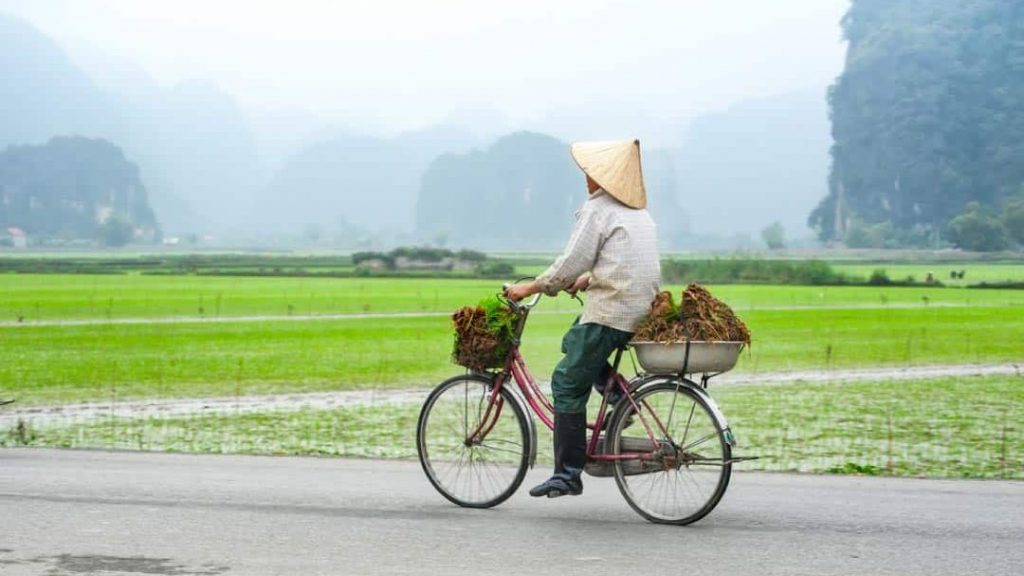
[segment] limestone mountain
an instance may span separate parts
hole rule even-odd
[[[158,230],[157,221],[149,205],[147,191],[140,177],[138,167],[127,159],[118,147],[105,140],[76,137],[57,137],[40,146],[11,146],[0,154],[0,229],[18,228],[33,236],[53,237],[67,240],[96,238],[99,227],[112,219],[123,221],[132,227],[141,238],[152,239]]]
[[[565,244],[573,225],[575,212],[586,198],[585,179],[569,154],[569,145],[551,136],[533,132],[519,132],[499,138],[488,147],[463,154],[446,154],[433,161],[423,177],[416,206],[416,231],[421,238],[489,249],[498,248],[559,249]],[[669,158],[664,152],[644,150],[643,165],[649,200],[648,207],[659,226],[659,233],[664,244],[686,229],[686,217],[675,201],[674,176]]]

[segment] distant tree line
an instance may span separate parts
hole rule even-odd
[[[884,269],[876,269],[867,279],[848,275],[837,271],[827,262],[820,260],[779,260],[752,258],[715,258],[695,260],[666,259],[661,262],[663,281],[674,284],[695,282],[713,284],[759,284],[832,286],[855,285],[888,286],[912,286],[917,285],[942,286],[941,282],[930,276],[921,282],[910,276],[900,279],[889,278]]]
[[[993,250],[1024,242],[1024,46],[1024,3],[1014,0],[959,0],[953,3],[930,0],[854,0],[841,25],[849,45],[845,69],[829,92],[833,140],[830,191],[808,219],[823,240],[841,240],[852,246],[933,246],[945,240],[964,249]]]
[[[404,261],[408,267],[450,270],[460,266],[470,269],[479,276],[492,277],[512,276],[515,271],[514,266],[504,261],[490,260],[485,253],[467,249],[456,251],[443,248],[428,247],[400,247],[388,252],[379,252],[367,251],[354,253],[351,258],[354,266],[367,272],[373,269],[395,270],[401,268]]]
[[[853,280],[836,271],[826,262],[819,260],[773,260],[746,258],[714,258],[716,259],[694,260],[666,259],[661,262],[663,282],[676,284],[693,282],[726,284],[735,283],[813,285],[839,285],[853,283]]]

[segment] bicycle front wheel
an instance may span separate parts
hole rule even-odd
[[[610,454],[644,455],[648,460],[633,459],[615,460],[614,475],[620,491],[630,506],[642,516],[652,522],[682,525],[694,522],[704,517],[718,504],[728,485],[731,473],[731,448],[721,428],[704,399],[680,381],[667,381],[641,388],[632,396],[639,411],[625,397],[619,402],[610,432]],[[648,429],[653,433],[656,443],[650,440]]]
[[[483,376],[470,374],[451,378],[438,386],[428,397],[420,413],[417,430],[417,446],[420,462],[431,484],[446,498],[461,507],[488,508],[501,503],[513,494],[523,481],[529,464],[529,433],[528,421],[520,406],[504,388],[493,398],[493,381]]]

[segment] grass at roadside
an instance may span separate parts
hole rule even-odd
[[[713,391],[739,440],[735,454],[758,455],[762,458],[742,465],[744,469],[870,474],[879,475],[1024,479],[1024,429],[1019,416],[1024,408],[1024,377],[990,377],[888,382],[863,382],[843,384],[803,383],[794,385],[738,387]]]
[[[453,337],[446,317],[328,320],[309,322],[253,322],[204,324],[112,325],[21,327],[0,330],[4,344],[0,351],[0,397],[16,397],[21,404],[92,401],[104,402],[143,397],[198,397],[395,387],[427,387],[460,370],[448,360]],[[737,370],[746,372],[1022,361],[1020,342],[1024,341],[1024,315],[1019,307],[931,308],[874,310],[757,310],[744,313],[754,335],[753,347],[741,357]],[[559,357],[559,341],[574,316],[570,314],[538,314],[531,318],[522,347],[536,377],[546,380]]]
[[[712,390],[739,440],[736,455],[760,455],[761,459],[739,464],[737,469],[960,478],[995,478],[1024,479],[1024,429],[1018,416],[1024,408],[1024,381],[1019,377],[981,378],[839,384],[794,384],[771,386],[735,386]],[[415,459],[415,428],[419,407],[416,403],[386,405],[250,414],[207,414],[177,418],[111,419],[0,431],[0,446],[22,445],[220,453],[319,455]],[[550,433],[541,427],[540,466],[550,462]]]

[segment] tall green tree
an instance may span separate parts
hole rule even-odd
[[[772,250],[777,250],[785,247],[785,230],[780,221],[776,221],[764,228],[761,232],[761,236],[767,247]]]
[[[1003,223],[994,213],[982,207],[976,202],[970,202],[961,213],[950,220],[947,234],[956,246],[966,250],[979,251],[994,251],[1006,249],[1008,245],[1008,236]]]
[[[1024,185],[1021,192],[1007,201],[1002,215],[1002,223],[1009,236],[1020,245],[1024,246]]]

